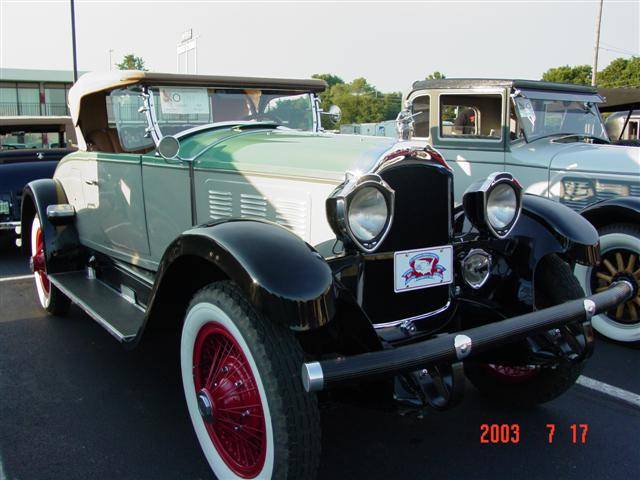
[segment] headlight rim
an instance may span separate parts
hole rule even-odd
[[[352,244],[365,253],[371,253],[376,251],[386,238],[390,231],[393,223],[395,206],[395,192],[378,174],[368,174],[357,177],[355,176],[348,177],[348,179],[335,198],[335,207],[333,210],[334,219],[330,219],[330,224],[337,226],[340,234],[339,240]],[[387,219],[380,233],[370,241],[363,241],[358,238],[352,230],[350,224],[348,216],[352,201],[356,194],[365,188],[375,188],[381,193],[386,203],[387,211]]]
[[[499,239],[503,239],[509,235],[517,223],[522,211],[522,197],[523,193],[521,184],[508,172],[494,172],[485,179],[476,182],[468,187],[463,196],[463,207],[465,215],[478,230],[486,232]],[[506,184],[514,190],[516,199],[516,214],[509,224],[502,228],[495,228],[488,219],[488,202],[490,194],[495,188],[502,184]]]
[[[485,215],[487,224],[494,234],[500,238],[504,238],[516,224],[520,211],[520,199],[518,190],[514,184],[514,182],[509,179],[502,179],[493,183],[487,191],[485,197]],[[500,228],[492,224],[489,214],[489,201],[492,194],[500,185],[506,185],[514,191],[515,201],[515,213],[512,219],[504,227]]]

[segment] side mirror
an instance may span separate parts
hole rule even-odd
[[[178,158],[178,154],[180,149],[180,143],[178,139],[172,136],[165,136],[159,141],[157,148],[157,152],[166,160],[172,160]]]
[[[342,114],[340,107],[336,105],[331,105],[328,112],[328,115],[332,117],[332,118],[335,122],[339,122],[341,118]]]

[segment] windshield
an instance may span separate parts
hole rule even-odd
[[[180,87],[155,87],[150,90],[154,92],[154,102],[158,124],[163,135],[173,135],[190,128],[218,122],[249,121],[273,122],[289,128],[301,130],[313,130],[313,120],[312,98],[309,93],[278,91],[223,89]]]
[[[155,115],[162,136],[175,135],[192,128],[220,122],[271,122],[293,129],[309,131],[314,129],[314,101],[312,94],[295,91],[273,91],[254,89],[224,89],[200,87],[162,87],[150,87],[153,94]],[[130,152],[148,148],[154,144],[146,132],[147,124],[143,109],[143,99],[139,93],[128,89],[113,90],[107,98],[107,109],[109,124],[116,127],[123,149]]]
[[[597,138],[608,141],[605,129],[595,103],[576,99],[569,100],[557,99],[534,99],[522,97],[516,97],[514,102],[520,126],[529,142],[539,138],[557,135],[580,135]]]

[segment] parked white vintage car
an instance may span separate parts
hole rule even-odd
[[[579,211],[597,227],[600,233],[603,259],[598,268],[576,266],[575,273],[587,294],[601,289],[620,276],[629,276],[640,282],[640,199],[633,197],[640,197],[640,148],[611,144],[598,109],[603,98],[591,87],[522,80],[445,79],[416,81],[404,99],[406,110],[401,113],[399,127],[404,138],[427,143],[437,148],[454,169],[456,204],[470,183],[497,170],[507,170],[522,182],[526,192],[550,198]],[[594,317],[593,325],[600,333],[617,341],[640,342],[640,297],[610,312]]]

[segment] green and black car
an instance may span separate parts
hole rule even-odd
[[[320,456],[318,400],[335,398],[332,391],[348,389],[372,405],[446,409],[459,402],[466,377],[494,400],[531,405],[550,400],[572,387],[594,345],[590,318],[637,295],[635,282],[621,274],[606,290],[586,297],[570,270],[575,262],[591,266],[599,260],[598,233],[586,220],[567,207],[537,196],[523,195],[521,186],[508,172],[493,173],[468,187],[461,206],[455,209],[452,170],[436,150],[390,139],[334,135],[322,132],[318,96],[326,87],[324,81],[200,76],[122,71],[84,75],[69,92],[71,115],[80,133],[78,151],[61,159],[53,179],[33,180],[24,191],[22,209],[23,246],[29,251],[40,303],[52,314],[62,315],[73,301],[125,346],[132,348],[152,325],[174,325],[181,331],[179,360],[187,408],[204,454],[217,478],[314,478]]]

